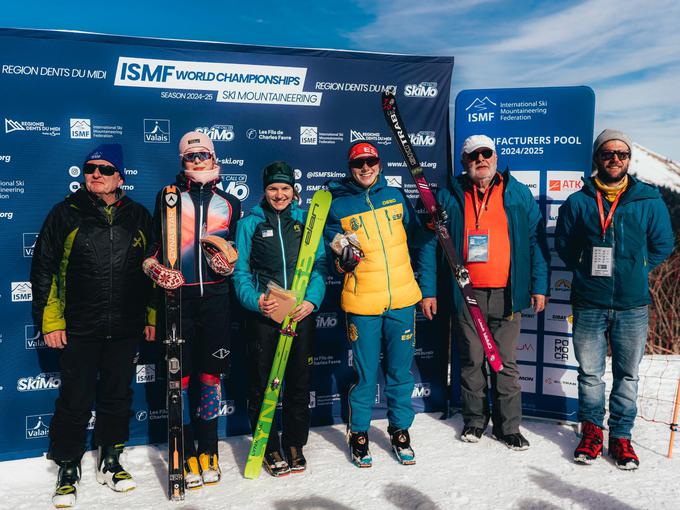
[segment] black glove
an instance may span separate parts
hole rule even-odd
[[[352,272],[356,268],[360,261],[360,257],[356,250],[352,246],[348,245],[342,249],[342,253],[336,258],[336,266],[340,272]]]

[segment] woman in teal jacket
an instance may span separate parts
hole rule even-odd
[[[263,200],[237,226],[236,245],[240,255],[233,276],[237,298],[248,312],[247,325],[249,372],[253,377],[250,382],[248,412],[252,428],[255,429],[280,333],[280,325],[269,317],[277,308],[277,304],[266,296],[269,282],[285,289],[291,288],[306,218],[306,212],[297,207],[293,168],[285,162],[277,161],[264,168],[263,182],[265,193]],[[292,319],[298,322],[297,335],[292,345],[285,374],[285,384],[283,390],[283,430],[280,442],[276,421],[272,425],[263,464],[270,474],[277,477],[306,470],[306,462],[302,449],[307,441],[310,422],[309,397],[310,366],[308,361],[313,355],[314,320],[310,314],[320,306],[325,293],[325,246],[320,242],[315,262],[303,302],[290,313]],[[280,449],[282,443],[285,454],[285,461]]]

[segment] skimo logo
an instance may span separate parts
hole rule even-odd
[[[46,346],[43,336],[41,335],[41,331],[39,327],[33,324],[26,324],[25,327],[25,350],[31,350],[45,348]]]
[[[25,417],[26,431],[26,439],[38,439],[47,437],[49,433],[49,427],[53,414],[49,413],[38,415],[29,415]]]
[[[170,121],[166,119],[143,119],[144,135],[144,143],[170,143]]]
[[[420,132],[410,134],[409,137],[413,146],[428,147],[433,147],[436,143],[435,131],[418,131]]]
[[[415,383],[411,398],[426,398],[430,397],[431,393],[431,388],[429,383]]]
[[[483,99],[475,98],[473,102],[464,110],[467,112],[467,121],[473,123],[494,121],[496,111],[487,111],[493,107],[497,107],[497,103],[493,102],[487,95]]]
[[[393,176],[385,175],[386,182],[389,187],[393,187],[402,188],[403,186],[402,176],[392,175]]]
[[[218,416],[229,416],[234,414],[236,410],[235,404],[235,400],[220,400]]]
[[[210,127],[199,127],[195,128],[195,131],[203,133],[207,135],[211,140],[216,141],[230,142],[234,140],[235,136],[235,132],[232,125],[214,125]]]
[[[11,302],[28,302],[32,301],[32,289],[31,282],[11,282]]]
[[[404,89],[404,96],[407,97],[432,98],[436,97],[438,93],[438,86],[437,82],[421,82],[418,84],[407,84]]]
[[[61,381],[59,372],[47,372],[39,374],[36,376],[26,377],[18,379],[17,384],[17,390],[21,392],[35,391],[52,390],[58,389],[61,385]]]
[[[91,139],[92,135],[91,119],[70,118],[70,135],[71,139]]]
[[[23,257],[28,258],[33,257],[35,247],[39,233],[23,233],[22,238],[23,236]]]
[[[337,326],[338,322],[337,313],[333,312],[326,312],[317,314],[316,321],[316,329],[324,329],[333,328]]]

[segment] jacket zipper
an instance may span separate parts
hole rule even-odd
[[[108,316],[108,335],[107,339],[111,340],[112,336],[111,314],[112,306],[113,282],[113,242],[114,238],[113,233],[113,226],[112,224],[113,218],[111,217],[109,225],[110,256],[110,264],[109,279],[110,279]]]
[[[369,196],[370,188],[366,189],[366,201],[372,212],[374,217],[379,238],[380,238],[383,254],[385,261],[385,266],[387,278],[388,290],[388,305],[387,310],[391,310],[391,286],[389,268],[389,264],[384,242],[380,229],[377,215],[374,206],[373,206]]]
[[[203,256],[202,251],[200,247],[200,238],[203,232],[203,206],[202,197],[203,183],[199,188],[199,193],[198,197],[199,203],[199,220],[198,224],[199,228],[197,233],[195,241],[197,245],[195,249],[197,254],[198,261],[199,277],[200,291],[200,295],[202,298],[204,293],[203,284],[202,261]]]
[[[280,214],[277,211],[276,216],[277,214],[278,232],[278,236],[280,241],[282,256],[283,275],[284,283],[284,289],[288,289],[287,279],[286,260],[286,256],[284,244],[281,232]]]

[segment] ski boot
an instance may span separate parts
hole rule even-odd
[[[360,432],[352,432],[350,431],[348,435],[348,440],[352,462],[357,466],[361,468],[370,468],[372,465],[372,459],[369,448],[369,441],[367,432],[364,431]]]
[[[601,455],[603,447],[603,432],[601,428],[593,423],[588,421],[583,421],[581,428],[582,437],[578,445],[574,452],[574,461],[581,464],[591,464]]]
[[[96,477],[98,482],[106,485],[113,490],[117,492],[126,492],[136,488],[136,483],[130,474],[120,465],[120,456],[124,448],[124,444],[117,444],[112,446],[100,446],[98,449],[98,456]]]
[[[221,478],[221,471],[219,465],[218,453],[214,453],[204,452],[199,455],[198,460],[201,472],[202,480],[204,485],[213,485],[218,483]]]
[[[303,454],[302,447],[297,447],[293,446],[286,449],[286,455],[288,463],[292,473],[300,473],[306,470],[307,465],[306,460]]]
[[[416,463],[415,459],[415,455],[410,443],[410,438],[408,429],[392,429],[388,431],[390,435],[392,448],[399,461],[402,465],[412,465]]]
[[[188,490],[197,490],[203,488],[203,481],[200,470],[198,458],[194,454],[185,460],[185,485]]]
[[[508,434],[502,435],[494,434],[495,438],[499,441],[504,444],[510,449],[517,451],[521,451],[526,450],[530,447],[530,442],[519,432]]]
[[[609,440],[609,454],[615,461],[618,468],[624,470],[634,470],[638,468],[639,464],[639,459],[635,452],[629,438],[610,437]]]
[[[479,427],[465,425],[461,434],[461,441],[469,443],[478,443],[481,439],[485,430]]]
[[[265,468],[271,476],[278,477],[287,476],[291,471],[290,467],[278,450],[274,450],[265,454],[264,463]]]
[[[59,468],[56,488],[52,498],[53,505],[57,508],[69,508],[75,505],[77,497],[77,488],[81,475],[81,470],[80,461],[62,461],[58,462]]]

